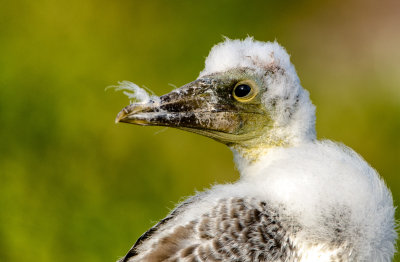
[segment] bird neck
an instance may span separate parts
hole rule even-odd
[[[230,149],[231,149],[234,155],[234,160],[237,167],[240,173],[248,167],[252,166],[259,162],[259,161],[264,160],[278,148],[288,148],[315,141],[315,136],[307,136],[309,137],[301,136],[297,137],[283,136],[272,135],[270,134],[259,138],[243,142],[239,144],[230,145]]]
[[[279,147],[290,147],[290,144],[283,140],[279,140],[281,141],[275,141],[272,143],[256,143],[240,144],[236,144],[231,146],[231,149],[234,153],[236,155],[241,159],[249,164],[257,162],[260,158],[261,157],[267,154],[272,149]]]
[[[288,147],[290,146],[286,141],[282,140],[268,140],[263,142],[257,141],[249,141],[246,143],[237,144],[230,146],[234,156],[234,161],[238,170],[241,175],[245,173],[244,171],[247,167],[252,166],[258,162],[266,156],[272,151],[276,148],[283,147]]]

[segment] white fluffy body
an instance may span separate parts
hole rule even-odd
[[[236,184],[219,185],[215,186],[204,195],[199,203],[186,210],[173,224],[185,225],[207,212],[209,208],[216,205],[220,199],[236,197],[247,197],[271,203],[285,215],[299,223],[302,229],[292,239],[300,247],[302,254],[302,261],[332,261],[332,256],[342,251],[338,246],[332,245],[332,240],[337,238],[337,228],[343,229],[343,238],[352,245],[352,261],[390,261],[395,251],[394,245],[397,235],[395,229],[393,200],[391,194],[375,170],[370,167],[361,157],[348,147],[328,141],[316,142],[318,141],[291,148],[275,148],[256,163],[248,166],[240,171],[242,178]]]
[[[248,190],[272,202],[286,207],[285,211],[287,215],[295,216],[297,220],[304,228],[298,236],[302,244],[307,243],[311,245],[322,244],[329,245],[330,240],[336,238],[333,228],[338,227],[346,231],[344,235],[348,241],[355,245],[354,250],[359,261],[389,261],[394,253],[394,245],[396,237],[393,202],[391,194],[375,170],[370,167],[362,158],[349,148],[329,141],[323,141],[304,144],[300,146],[289,148],[278,148],[271,151],[255,164],[247,167],[241,171],[243,183],[248,183]],[[257,185],[255,189],[252,185]]]
[[[375,170],[368,165],[360,156],[348,147],[328,141],[317,141],[290,148],[277,148],[272,150],[255,164],[247,166],[240,171],[242,178],[234,184],[218,185],[213,187],[204,194],[200,193],[201,201],[189,207],[174,221],[174,225],[186,225],[209,211],[210,207],[216,206],[220,199],[240,197],[253,198],[259,201],[267,201],[280,211],[282,215],[290,218],[301,226],[301,230],[292,236],[292,240],[301,253],[301,258],[299,262],[330,261],[338,254],[344,252],[343,247],[332,244],[338,238],[336,229],[344,230],[340,233],[343,239],[351,248],[352,254],[345,261],[389,262],[393,258],[397,234],[395,230],[394,211],[392,197],[390,192]],[[157,239],[170,234],[174,228],[170,228],[160,234]],[[143,245],[142,250],[149,250],[151,246]]]

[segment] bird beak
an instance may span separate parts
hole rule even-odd
[[[160,126],[164,126],[177,128],[207,136],[224,143],[228,144],[237,141],[239,136],[243,139],[252,134],[242,127],[251,126],[246,124],[249,121],[255,121],[254,117],[249,117],[249,115],[255,116],[254,112],[247,112],[238,108],[232,100],[231,89],[221,88],[221,86],[227,86],[219,80],[210,79],[206,78],[197,80],[172,91],[156,100],[151,100],[146,103],[137,103],[131,104],[121,110],[117,116],[115,121],[139,125]]]

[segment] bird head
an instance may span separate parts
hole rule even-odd
[[[233,40],[227,39],[223,42],[214,46],[206,60],[205,67],[196,80],[159,97],[131,104],[121,110],[115,121],[140,125],[163,126],[172,127],[192,132],[206,136],[223,143],[251,159],[255,157],[258,151],[277,146],[287,146],[315,139],[315,130],[314,126],[315,118],[314,107],[309,98],[308,92],[301,87],[298,77],[286,51],[277,43],[267,43],[256,41],[249,37],[244,40]]]

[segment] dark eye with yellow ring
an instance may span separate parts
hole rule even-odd
[[[242,102],[247,102],[251,100],[257,95],[258,91],[258,89],[256,83],[250,80],[243,80],[245,81],[241,81],[236,84],[233,90],[233,96],[237,101]]]
[[[249,85],[245,84],[241,84],[241,85],[236,86],[234,90],[234,93],[236,97],[241,98],[247,96],[251,91],[251,87]]]

